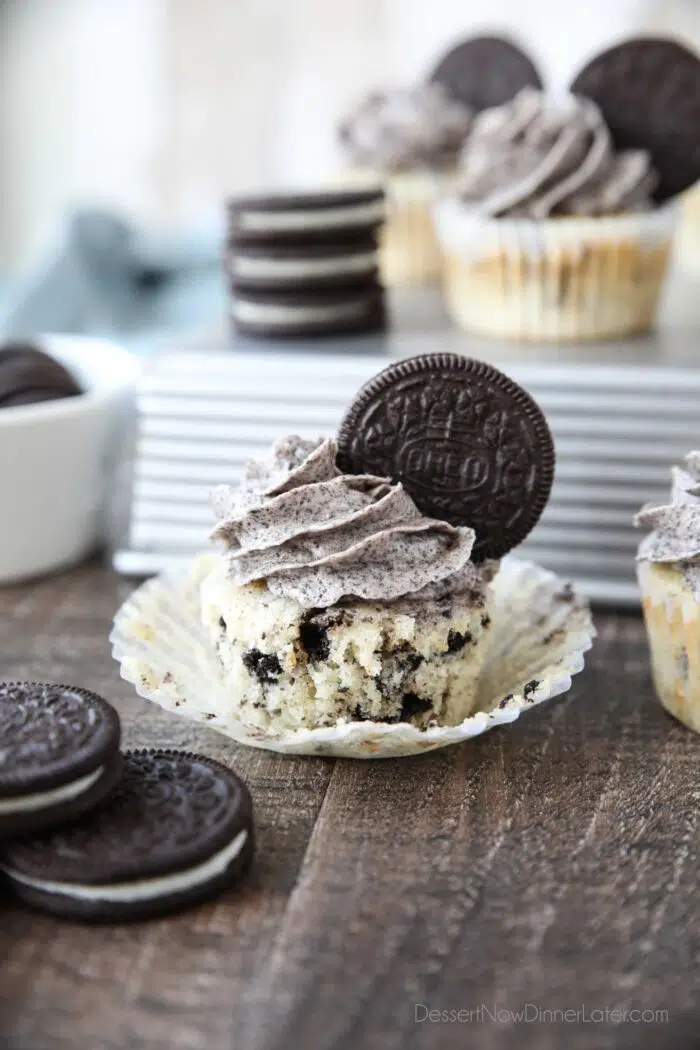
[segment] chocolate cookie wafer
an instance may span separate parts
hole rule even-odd
[[[378,284],[378,244],[372,233],[359,236],[339,236],[334,234],[323,240],[270,243],[261,241],[232,243],[226,252],[226,266],[234,288],[249,288],[274,291],[315,290],[334,287],[339,288],[365,280]]]
[[[104,799],[114,787],[121,774],[120,725],[117,713],[104,699],[89,691],[71,686],[34,683],[1,683],[0,688],[0,838],[28,834],[74,819]]]
[[[238,289],[233,298],[232,313],[235,326],[244,334],[277,338],[324,336],[336,334],[370,332],[383,327],[386,319],[383,292],[371,281],[323,291],[305,291],[286,292]]]
[[[0,346],[0,408],[11,407],[76,396],[82,393],[81,388],[69,371],[60,363],[30,343],[20,342],[8,342]]]
[[[537,523],[547,502],[554,477],[555,455],[551,433],[540,408],[519,385],[490,365],[453,354],[432,354],[413,358],[390,365],[362,388],[341,423],[338,440],[338,465],[345,474],[371,474],[401,482],[424,515],[475,529],[476,537],[471,559],[499,558],[520,543]]]
[[[700,180],[700,58],[674,39],[649,37],[628,40],[599,54],[576,76],[571,87],[572,92],[591,98],[600,108],[618,149],[639,149],[648,151],[659,177],[655,196],[659,203],[672,198]]]
[[[539,73],[530,57],[508,39],[495,36],[483,36],[465,40],[449,50],[440,60],[430,76],[431,81],[439,83],[456,100],[477,112],[507,102],[525,87],[542,88],[542,82]]]
[[[37,838],[7,844],[0,855],[1,865],[13,890],[28,904],[55,914],[90,921],[134,920],[161,914],[206,900],[233,885],[250,864],[254,850],[252,802],[246,785],[227,767],[206,757],[176,750],[128,751],[124,756],[124,771],[118,788],[110,802],[71,826]]]
[[[384,192],[380,187],[358,190],[242,197],[231,201],[228,210],[230,236],[236,240],[261,240],[277,244],[287,240],[300,240],[326,239],[329,235],[367,234],[377,230],[384,220],[385,211]]]

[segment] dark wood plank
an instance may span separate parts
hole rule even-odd
[[[95,565],[30,587],[0,590],[0,677],[70,680],[105,693],[121,709],[127,746],[164,745],[202,749],[234,765],[249,782],[257,809],[260,854],[246,888],[184,915],[143,925],[91,929],[53,921],[6,902],[0,913],[0,1044],[13,1050],[171,1050],[337,1050],[472,1046],[495,1050],[695,1047],[700,1016],[695,993],[700,959],[700,916],[694,901],[700,868],[698,842],[700,739],[669,720],[653,698],[643,626],[636,617],[599,617],[601,636],[587,669],[568,696],[470,744],[412,760],[358,763],[284,758],[239,747],[204,727],[196,727],[139,700],[119,678],[106,641],[111,617],[130,586]],[[415,1022],[415,1003],[434,1010],[520,1009],[541,1010],[637,1008],[668,1011],[668,1023],[496,1023],[483,1013],[469,1022]]]
[[[698,846],[698,779],[700,740],[668,719],[652,698],[643,628],[639,619],[602,619],[602,636],[590,668],[568,697],[476,742],[422,758],[374,765],[339,764],[320,813],[302,875],[246,1016],[243,1045],[260,1050],[297,1046],[342,1049],[374,1045],[386,1048],[481,1046],[491,1048],[659,1047],[673,1031],[671,1046],[696,1046],[698,1013],[695,977],[700,959],[700,917],[693,894],[700,869]],[[472,1023],[416,1023],[416,1003],[437,1011],[489,1009],[572,1010],[668,1010],[670,1024],[498,1024],[474,1013]]]
[[[201,750],[232,765],[247,780],[255,800],[259,856],[245,888],[181,916],[139,925],[90,929],[36,915],[7,902],[0,913],[0,1045],[15,1050],[39,1050],[70,1047],[74,1050],[104,1050],[146,1047],[158,1050],[229,1047],[237,1008],[272,946],[334,766],[328,760],[296,760],[239,747],[219,734],[170,715],[134,696],[130,686],[120,680],[107,641],[112,616],[131,585],[94,566],[31,587],[0,590],[0,680],[33,678],[82,684],[110,698],[121,712],[126,746],[165,746]]]

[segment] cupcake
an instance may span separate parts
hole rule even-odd
[[[636,516],[636,524],[652,530],[641,543],[638,554],[638,576],[650,646],[652,666],[656,690],[661,702],[669,712],[696,732],[700,732],[700,452],[694,450],[685,458],[685,469],[674,467],[670,501],[667,505],[646,507]]]
[[[372,475],[342,475],[336,466],[336,442],[288,437],[276,442],[268,459],[250,462],[244,482],[238,489],[223,487],[212,496],[219,523],[213,535],[229,550],[201,584],[203,622],[217,650],[241,720],[278,729],[332,725],[341,720],[406,721],[423,727],[432,721],[456,725],[472,711],[489,622],[489,584],[497,566],[492,561],[477,567],[470,559],[475,532],[422,516],[403,486]]]
[[[573,96],[558,106],[542,92],[527,87],[511,102],[478,115],[461,156],[455,195],[437,209],[436,220],[445,255],[444,286],[450,314],[459,326],[484,334],[522,340],[569,340],[598,339],[647,330],[652,324],[669,256],[673,219],[672,210],[655,208],[652,195],[659,181],[648,151],[617,151],[599,108],[590,100]]]
[[[410,88],[371,93],[340,125],[340,138],[351,168],[338,180],[349,185],[382,182],[387,196],[387,216],[381,239],[381,271],[384,282],[390,286],[410,285],[438,280],[440,272],[440,252],[433,225],[432,206],[448,185],[458,154],[471,124],[471,111],[460,102],[452,100],[440,84],[432,83]]]
[[[251,461],[239,487],[221,486],[212,495],[220,551],[200,585],[201,623],[221,665],[227,700],[215,715],[269,733],[334,726],[344,722],[407,723],[418,728],[459,725],[473,712],[491,624],[491,587],[502,554],[521,540],[538,519],[547,500],[553,476],[553,445],[544,417],[526,392],[493,368],[455,355],[434,355],[393,365],[364,387],[349,410],[336,440],[283,437],[264,459]]]
[[[700,177],[700,130],[689,102],[700,90],[700,61],[672,40],[631,40],[598,56],[575,78],[570,96],[557,103],[538,90],[527,87],[508,103],[481,113],[475,120],[460,157],[454,195],[436,208],[436,224],[445,256],[444,283],[448,306],[457,325],[484,334],[526,341],[577,341],[613,338],[647,331],[653,325],[669,259],[676,211],[672,200]]]

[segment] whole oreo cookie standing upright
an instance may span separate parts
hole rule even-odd
[[[429,79],[442,85],[454,99],[478,112],[507,102],[525,87],[542,88],[540,75],[531,58],[515,44],[505,38],[496,36],[482,36],[465,40],[448,51],[441,59],[431,74]]]
[[[80,395],[83,391],[75,379],[65,367],[53,358],[32,344],[23,342],[8,342],[0,346],[0,408],[10,407],[66,398]]]
[[[639,149],[648,151],[660,180],[655,193],[657,202],[669,200],[700,180],[700,58],[674,39],[649,37],[628,40],[599,54],[582,69],[571,85],[571,92],[591,98],[600,108],[618,149]]]
[[[40,837],[11,843],[1,852],[2,867],[16,893],[26,902],[48,912],[89,921],[106,921],[146,918],[208,899],[232,885],[249,865],[254,849],[251,797],[245,785],[229,768],[211,759],[184,752],[155,750],[126,752],[124,756],[124,772],[118,788],[110,802],[75,824]]]
[[[338,465],[344,473],[379,475],[401,482],[424,515],[475,529],[476,539],[472,555],[474,561],[500,557],[523,541],[538,521],[547,502],[554,477],[555,454],[552,436],[540,407],[518,384],[488,364],[452,354],[436,354],[412,358],[389,366],[361,389],[341,424],[338,440]]]
[[[120,725],[116,711],[101,697],[86,690],[62,685],[31,683],[1,683],[0,688],[0,839],[33,833],[76,818],[100,802],[112,791],[121,774]]]

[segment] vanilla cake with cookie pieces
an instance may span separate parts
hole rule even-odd
[[[360,390],[335,440],[306,441],[292,436],[276,442],[268,459],[250,462],[242,486],[217,488],[212,500],[218,523],[213,535],[222,545],[221,555],[201,586],[201,619],[222,663],[233,717],[268,730],[331,726],[343,721],[409,722],[419,727],[458,724],[473,713],[490,624],[490,586],[502,556],[533,527],[545,505],[553,477],[554,449],[543,415],[527,393],[494,368],[453,355],[429,355],[391,366]],[[406,453],[412,448],[423,448],[421,457]]]

